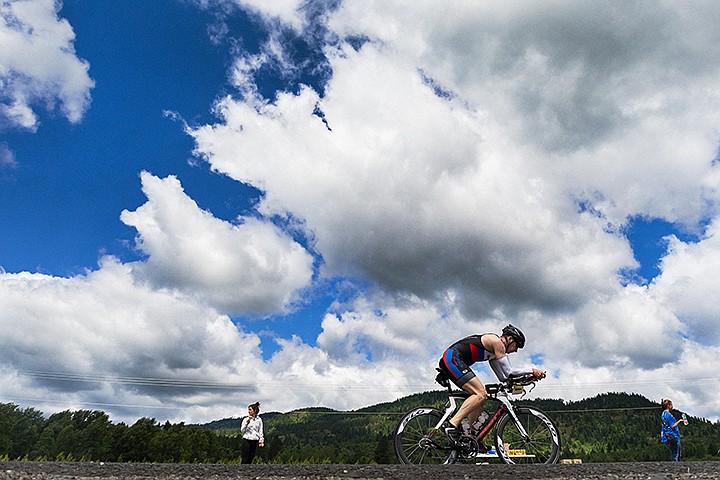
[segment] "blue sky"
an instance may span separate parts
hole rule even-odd
[[[163,113],[170,110],[192,121],[211,120],[210,107],[223,88],[227,89],[228,48],[212,44],[206,31],[213,17],[180,2],[153,2],[138,9],[133,3],[109,2],[93,5],[83,2],[65,2],[61,14],[70,19],[76,36],[75,47],[89,65],[89,74],[96,86],[91,91],[92,103],[80,124],[72,124],[56,112],[39,111],[41,118],[37,131],[16,130],[3,132],[21,166],[6,176],[5,182],[17,188],[3,188],[3,204],[14,208],[3,208],[3,224],[15,230],[2,249],[8,254],[3,264],[7,270],[38,270],[57,275],[68,275],[96,265],[100,249],[127,258],[137,255],[125,244],[134,237],[134,231],[118,221],[121,210],[139,206],[145,200],[139,188],[139,171],[146,169],[162,176],[173,174],[182,179],[189,190],[197,189],[196,201],[222,218],[234,218],[242,212],[257,192],[235,182],[224,182],[224,177],[210,174],[206,166],[191,167],[192,139],[184,134],[182,126]],[[166,15],[174,22],[162,22]]]
[[[537,362],[553,373],[537,395],[572,399],[621,388],[654,398],[669,397],[689,412],[718,419],[720,404],[696,385],[719,380],[704,367],[719,359],[716,323],[720,246],[715,238],[718,190],[719,58],[712,48],[720,7],[699,1],[680,18],[674,8],[579,6],[572,2],[468,5],[453,1],[440,12],[429,2],[366,5],[360,1],[218,1],[94,2],[35,0],[14,0],[0,8],[0,253],[1,400],[49,411],[99,407],[120,421],[146,417],[197,422],[242,414],[243,406],[259,399],[268,409],[285,410],[311,405],[356,408],[431,388],[436,358],[451,341],[474,332],[499,331],[508,321],[521,326],[532,340],[513,363]]]
[[[120,211],[143,204],[139,173],[145,169],[159,176],[175,175],[199,207],[228,222],[249,211],[260,194],[259,190],[210,171],[208,165],[197,162],[192,156],[193,140],[184,132],[183,122],[199,123],[212,121],[211,106],[217,97],[232,90],[227,77],[231,60],[230,45],[236,42],[256,52],[267,33],[260,20],[238,10],[225,20],[237,28],[237,32],[215,42],[208,35],[216,21],[214,13],[197,8],[186,2],[160,1],[142,5],[122,2],[89,3],[72,1],[63,3],[62,16],[70,21],[76,34],[75,48],[89,65],[89,76],[94,82],[91,106],[79,124],[72,124],[56,112],[38,111],[40,125],[36,131],[9,130],[6,141],[17,159],[28,158],[5,179],[11,188],[3,188],[2,224],[7,226],[3,247],[3,267],[8,271],[34,271],[65,277],[95,268],[101,255],[109,254],[130,262],[143,256],[132,245],[136,231],[119,221]],[[296,328],[294,332],[318,334],[316,324]],[[266,342],[265,357],[275,350],[274,342]]]

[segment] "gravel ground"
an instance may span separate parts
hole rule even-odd
[[[167,480],[200,479],[222,480],[226,479],[255,480],[434,480],[460,479],[464,480],[484,478],[515,480],[522,479],[566,480],[575,479],[626,479],[641,480],[688,479],[720,479],[720,462],[698,462],[610,463],[555,465],[482,465],[418,466],[396,465],[217,465],[173,464],[80,463],[40,462],[0,462],[0,480],[139,480],[156,479]]]

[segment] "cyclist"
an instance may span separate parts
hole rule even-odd
[[[480,361],[487,361],[497,377],[500,381],[505,381],[512,375],[530,375],[539,380],[546,377],[546,372],[533,367],[522,369],[513,369],[508,361],[507,354],[515,352],[525,346],[525,335],[516,327],[510,324],[504,327],[500,336],[491,333],[487,334],[471,335],[456,342],[445,351],[439,363],[440,369],[455,385],[471,394],[463,403],[460,409],[450,420],[451,426],[446,429],[446,433],[451,440],[457,442],[463,432],[459,427],[463,419],[467,417],[470,426],[478,419],[487,398],[487,393],[483,384],[469,366]]]

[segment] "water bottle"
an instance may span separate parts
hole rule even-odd
[[[475,431],[479,431],[482,426],[486,421],[488,419],[489,415],[486,411],[483,411],[476,421],[472,424],[472,429]]]
[[[471,431],[469,422],[467,418],[463,418],[461,422],[462,430],[464,435],[470,435]]]
[[[684,425],[688,425],[688,421],[685,413],[683,413],[682,416],[682,418]]]

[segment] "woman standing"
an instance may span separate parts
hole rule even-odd
[[[263,447],[264,443],[263,423],[259,415],[259,401],[248,406],[248,416],[243,419],[241,426],[241,432],[243,436],[241,451],[242,464],[249,464],[253,461],[258,446]]]
[[[662,428],[662,433],[670,448],[671,452],[671,461],[680,461],[680,437],[679,424],[684,421],[683,419],[677,420],[675,418],[670,412],[673,407],[672,401],[668,399],[663,399],[662,404],[663,412],[661,416]]]

